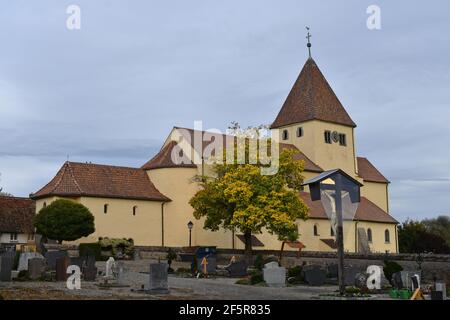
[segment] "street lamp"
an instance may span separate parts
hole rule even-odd
[[[320,200],[331,223],[333,229],[336,235],[338,262],[338,277],[340,294],[343,295],[345,291],[344,274],[344,251],[343,228],[343,220],[353,220],[355,214],[360,200],[360,187],[363,185],[358,181],[350,176],[340,169],[335,169],[324,172],[313,178],[306,181],[303,185],[308,185],[310,190],[311,201]]]
[[[191,243],[191,238],[193,237],[191,237],[193,226],[194,225],[192,221],[189,221],[187,225],[189,230],[189,247],[191,247],[192,241]]]

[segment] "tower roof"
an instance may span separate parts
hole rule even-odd
[[[277,128],[296,123],[312,120],[319,120],[355,127],[357,126],[350,117],[342,105],[313,59],[309,58],[306,62],[274,122],[272,123],[271,128]]]

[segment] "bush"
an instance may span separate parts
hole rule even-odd
[[[60,243],[63,241],[73,241],[92,234],[95,230],[94,221],[94,217],[87,207],[79,203],[70,200],[62,199],[58,199],[47,206],[41,209],[34,219],[34,225],[36,228],[36,233],[40,234],[45,237],[56,240]]]
[[[257,254],[254,262],[254,267],[258,270],[262,270],[264,266],[264,262],[262,254],[258,253],[260,254]]]
[[[80,257],[89,256],[94,256],[97,261],[101,260],[101,248],[100,243],[96,242],[94,243],[83,243],[79,244],[79,255]]]
[[[385,267],[384,265],[383,270],[385,276],[388,281],[392,284],[392,277],[394,273],[402,271],[403,269],[399,264],[394,261],[384,260]]]
[[[296,266],[291,268],[289,268],[287,273],[288,277],[288,280],[290,284],[298,284],[303,282],[302,269],[303,269],[302,266]]]
[[[101,248],[101,251],[111,251],[111,252],[114,257],[119,257],[117,256],[121,253],[131,258],[134,254],[134,242],[132,239],[128,239],[110,238],[105,237],[98,241]]]
[[[15,254],[13,266],[13,270],[17,270],[18,268],[21,252],[20,250],[19,250],[15,252]]]
[[[250,280],[247,278],[243,278],[238,280],[234,283],[236,284],[245,285],[250,285]]]
[[[259,271],[254,271],[250,276],[250,284],[253,285],[258,284],[264,282],[263,274],[262,272],[258,270]]]

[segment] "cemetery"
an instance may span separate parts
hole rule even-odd
[[[5,251],[0,254],[0,299],[193,299],[318,299],[322,300],[337,299],[390,300],[411,299],[444,300],[448,297],[450,288],[445,272],[438,268],[433,272],[426,268],[427,264],[437,265],[439,259],[435,255],[432,260],[424,256],[419,264],[407,262],[398,263],[386,256],[384,261],[364,259],[346,256],[344,273],[345,295],[339,295],[337,259],[335,255],[329,253],[322,258],[306,253],[299,257],[295,253],[287,254],[280,260],[278,256],[267,252],[254,254],[254,264],[248,267],[241,252],[232,253],[212,247],[193,247],[189,250],[153,248],[152,250],[134,249],[126,255],[121,252],[102,252],[111,255],[107,258],[101,255],[96,257],[94,252],[75,245],[44,245],[44,252],[19,252]],[[444,269],[450,265],[447,255],[440,258]]]

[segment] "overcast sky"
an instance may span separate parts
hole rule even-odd
[[[390,181],[390,210],[396,219],[435,217],[440,214],[450,214],[448,201],[450,194],[450,35],[450,3],[446,1],[351,1],[248,0],[108,1],[95,0],[12,1],[0,0],[0,187],[17,196],[25,196],[36,191],[51,179],[69,155],[69,160],[131,166],[140,166],[153,156],[174,125],[193,127],[194,120],[203,120],[205,128],[225,129],[233,119],[245,126],[272,123],[307,57],[305,25],[311,26],[313,57],[356,124],[357,153],[370,159]],[[81,7],[81,30],[68,30],[66,8],[72,3]],[[381,30],[369,30],[366,25],[368,6],[373,4],[381,7]]]

